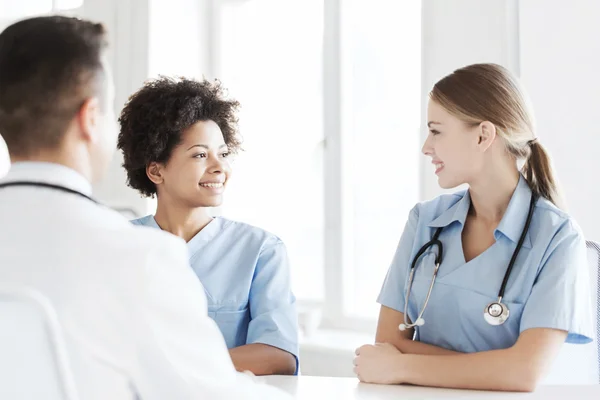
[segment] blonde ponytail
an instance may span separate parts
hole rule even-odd
[[[528,142],[530,152],[522,168],[522,172],[534,193],[549,200],[559,208],[563,208],[563,201],[556,181],[554,175],[549,154],[537,138]]]

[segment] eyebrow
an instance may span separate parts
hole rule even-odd
[[[441,123],[439,122],[433,121],[429,121],[427,125],[429,127],[433,124],[441,125]]]
[[[188,151],[193,148],[195,147],[199,147],[203,148],[207,150],[210,150],[208,146],[203,144],[197,144],[193,145],[185,151]],[[220,146],[219,149],[226,148],[227,146],[228,145],[224,144]]]

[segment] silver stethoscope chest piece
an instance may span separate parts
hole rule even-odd
[[[497,302],[493,302],[487,305],[484,310],[484,317],[487,323],[491,325],[502,325],[508,318],[510,313],[508,307],[499,300]]]

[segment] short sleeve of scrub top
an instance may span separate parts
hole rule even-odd
[[[533,328],[551,328],[568,331],[567,343],[589,343],[592,335],[588,321],[589,312],[591,308],[591,299],[589,295],[589,276],[585,241],[581,232],[571,221],[567,221],[554,237],[543,258],[539,272],[530,294],[525,304],[521,320],[520,332]]]
[[[298,341],[296,305],[295,297],[292,293],[291,288],[289,262],[285,245],[279,239],[271,238],[264,245],[258,258],[249,296],[249,305],[251,318],[248,326],[247,343],[264,343],[285,350],[297,357],[298,351]]]

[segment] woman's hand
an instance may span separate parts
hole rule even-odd
[[[360,381],[366,383],[389,384],[398,384],[402,383],[403,355],[396,347],[388,343],[380,343],[373,345],[363,345],[355,351],[356,356],[354,359],[354,372]]]

